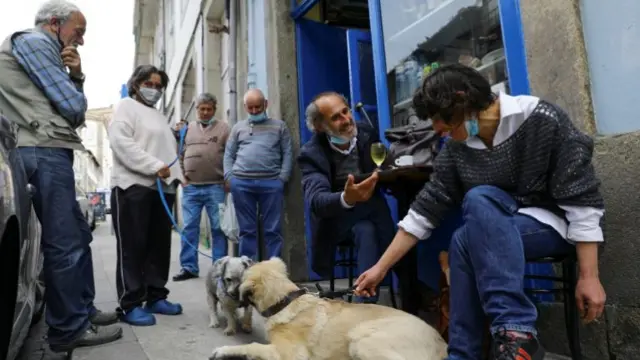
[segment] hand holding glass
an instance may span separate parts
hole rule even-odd
[[[370,149],[371,157],[373,161],[377,166],[379,168],[384,161],[386,157],[387,153],[387,149],[384,144],[380,142],[377,142],[372,144]]]

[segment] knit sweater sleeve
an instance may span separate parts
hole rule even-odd
[[[551,154],[551,163],[549,177],[549,191],[559,206],[585,206],[604,209],[604,201],[599,189],[600,183],[596,175],[592,160],[594,145],[593,139],[576,128],[564,111],[555,106],[556,114],[551,115],[548,121],[557,121],[557,126],[555,146]]]
[[[436,157],[433,166],[433,173],[430,180],[424,186],[411,205],[411,209],[419,215],[425,218],[436,228],[448,211],[461,203],[464,193],[458,174],[452,151],[450,144],[447,144]]]

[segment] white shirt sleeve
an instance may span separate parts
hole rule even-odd
[[[344,198],[344,190],[341,194],[340,199],[341,204],[343,208],[348,209],[354,208],[353,207],[353,206],[346,203],[346,202]]]
[[[602,228],[600,226],[600,221],[604,213],[604,210],[591,207],[575,206],[558,206],[566,212],[565,215],[569,223],[567,234],[567,240],[574,242],[603,242],[604,240]]]
[[[132,115],[126,103],[120,103],[114,111],[112,119],[109,126],[108,136],[113,154],[125,167],[134,172],[150,176],[154,175],[163,167],[167,164],[146,152],[134,139],[134,129],[133,122],[135,119]]]
[[[398,226],[407,232],[414,236],[420,240],[423,240],[427,238],[431,235],[433,229],[435,228],[426,217],[422,216],[413,210],[410,209],[406,216],[398,223]]]

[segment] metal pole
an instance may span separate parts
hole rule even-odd
[[[237,0],[227,0],[227,12],[229,35],[229,52],[228,56],[229,76],[229,105],[228,122],[232,127],[237,121],[237,75],[236,71],[237,51],[237,11],[238,5]],[[239,256],[239,242],[233,245],[233,252],[235,256]]]
[[[232,127],[237,121],[237,116],[238,112],[237,105],[237,68],[236,64],[237,60],[237,16],[238,4],[237,0],[229,0],[229,41],[230,45],[229,52],[229,99],[230,103],[229,114],[229,123]]]

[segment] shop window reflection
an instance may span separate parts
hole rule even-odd
[[[400,0],[396,1],[381,1],[383,30],[385,45],[390,101],[393,106],[393,126],[404,125],[416,119],[410,108],[412,95],[421,83],[423,78],[436,68],[450,63],[460,63],[474,67],[484,75],[493,86],[495,92],[509,92],[506,71],[505,57],[498,8],[498,0]]]

